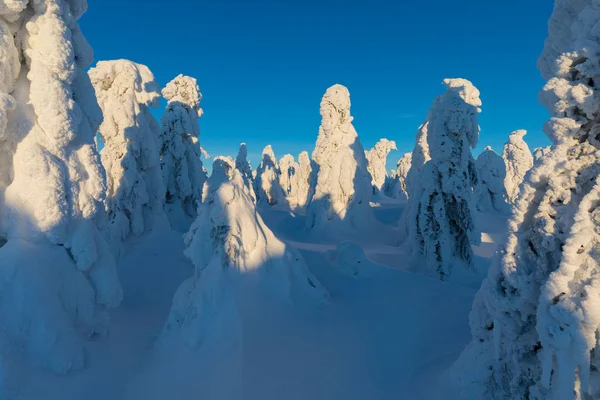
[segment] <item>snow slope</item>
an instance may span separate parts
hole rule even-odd
[[[134,238],[118,268],[125,296],[121,307],[111,312],[112,324],[111,336],[88,343],[85,369],[78,374],[61,377],[38,371],[18,370],[19,400],[54,399],[118,400],[189,399],[299,400],[304,399],[455,399],[454,393],[445,386],[444,372],[469,340],[468,314],[481,276],[474,275],[468,285],[440,281],[405,270],[405,257],[400,248],[383,244],[368,237],[359,238],[353,243],[338,247],[338,243],[317,241],[296,228],[305,226],[304,216],[269,207],[260,210],[265,222],[280,240],[299,249],[311,272],[329,292],[329,302],[321,308],[291,306],[263,298],[247,296],[235,315],[225,311],[204,343],[194,348],[183,346],[164,353],[154,343],[163,329],[177,285],[193,275],[193,266],[183,257],[183,241],[177,232],[153,232]],[[484,218],[493,229],[483,234],[482,246],[474,249],[481,269],[485,269],[496,238],[503,229],[503,218],[482,214],[477,218]],[[372,209],[376,218],[390,228],[395,227],[405,204],[399,202]],[[359,265],[359,275],[347,274]]]

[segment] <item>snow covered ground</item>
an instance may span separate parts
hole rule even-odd
[[[287,399],[456,399],[444,381],[445,371],[456,358],[470,339],[468,316],[476,289],[493,253],[494,245],[504,230],[505,217],[489,214],[477,215],[483,232],[481,245],[474,249],[479,274],[472,273],[468,286],[411,273],[401,248],[385,239],[395,231],[405,203],[391,201],[372,205],[375,216],[382,224],[381,233],[356,239],[366,256],[357,247],[347,243],[337,249],[339,243],[308,237],[303,214],[269,207],[259,209],[266,223],[280,239],[300,250],[313,274],[329,292],[328,304],[320,307],[290,305],[243,293],[236,295],[237,307],[222,306],[221,315],[203,343],[196,348],[182,347],[175,351],[156,342],[164,326],[175,291],[180,283],[193,274],[193,265],[183,256],[183,240],[178,232],[153,231],[128,243],[118,270],[125,295],[122,305],[111,312],[112,325],[111,335],[88,343],[85,370],[63,377],[40,371],[28,372],[13,361],[13,399],[26,400],[82,399],[91,400],[120,399],[248,399],[252,400]]]

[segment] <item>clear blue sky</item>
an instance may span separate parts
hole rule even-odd
[[[483,105],[480,117],[481,135],[476,153],[489,144],[499,153],[511,130],[528,129],[526,138],[531,148],[549,144],[541,129],[549,114],[538,104],[537,95],[544,83],[536,67],[536,60],[543,46],[553,3],[547,0],[508,0],[497,2],[477,0],[430,1],[382,0],[357,1],[329,0],[286,1],[282,0],[103,0],[89,2],[89,9],[80,22],[83,32],[95,50],[95,60],[125,58],[149,66],[162,86],[179,73],[197,77],[203,96],[202,105],[206,114],[201,118],[201,143],[213,156],[221,154],[235,156],[240,142],[247,141],[252,165],[256,168],[263,146],[272,144],[277,156],[313,149],[320,121],[319,102],[326,88],[337,82],[350,89],[355,126],[366,150],[382,137],[397,141],[399,151],[391,153],[388,166],[393,166],[402,153],[412,150],[416,131],[436,95],[443,91],[442,80],[447,77],[462,77],[470,80],[480,89]]]

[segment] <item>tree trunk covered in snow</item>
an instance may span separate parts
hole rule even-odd
[[[157,107],[160,96],[158,85],[149,69],[145,66],[125,60],[99,62],[96,67],[91,69],[89,74],[104,115],[104,120],[99,130],[104,146],[101,152],[102,161],[107,173],[107,208],[109,220],[107,229],[110,242],[117,254],[121,244],[130,234],[139,235],[147,231],[160,220],[165,220],[164,212],[165,190],[160,169],[159,140],[160,128],[149,107]]]
[[[540,94],[540,99],[553,115],[544,128],[554,144],[551,149],[527,175],[510,221],[508,236],[476,297],[471,316],[472,340],[455,366],[455,371],[464,386],[482,398],[519,398],[561,400],[583,398],[586,393],[592,398],[600,398],[598,342],[600,284],[597,280],[600,244],[599,190],[598,179],[600,172],[600,97],[597,92],[600,79],[600,38],[598,34],[600,3],[596,0],[565,1],[557,0],[549,24],[549,35],[538,64],[547,83]]]
[[[166,209],[172,228],[179,231],[186,231],[196,215],[197,208],[202,199],[202,188],[207,176],[201,161],[201,152],[199,140],[199,131],[198,118],[204,113],[200,107],[202,95],[195,79],[187,76],[179,75],[169,83],[162,91],[163,97],[169,102],[161,120],[162,129],[161,138],[161,165],[163,177],[166,188]]]
[[[92,61],[92,50],[79,29],[77,21],[88,6],[84,0],[46,0],[30,1],[14,0],[0,4],[0,101],[1,181],[7,186],[2,206],[2,232],[9,240],[1,250],[2,268],[0,272],[0,324],[16,345],[23,346],[26,355],[36,363],[61,373],[84,367],[83,339],[108,330],[108,317],[105,308],[118,305],[122,296],[113,257],[99,230],[105,220],[104,205],[106,181],[94,139],[102,118],[86,69]]]

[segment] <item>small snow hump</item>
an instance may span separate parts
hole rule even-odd
[[[335,250],[329,250],[326,255],[328,260],[339,269],[339,271],[346,275],[356,277],[365,275],[365,266],[372,263],[367,259],[362,247],[355,243],[350,241],[345,241],[338,244]]]

